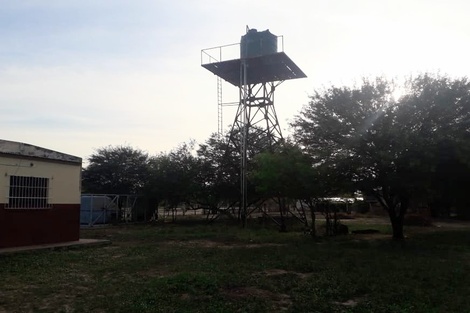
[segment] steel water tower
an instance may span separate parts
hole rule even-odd
[[[201,65],[218,77],[219,135],[222,131],[222,109],[223,105],[221,85],[221,78],[239,89],[239,98],[237,110],[230,134],[230,139],[239,150],[241,154],[241,201],[240,206],[242,217],[246,218],[247,208],[247,189],[246,174],[247,152],[252,147],[247,147],[248,143],[262,145],[252,150],[258,151],[271,148],[282,139],[282,135],[274,105],[274,93],[277,86],[287,80],[306,77],[305,73],[283,52],[283,36],[279,37],[269,32],[269,30],[259,31],[247,28],[246,34],[242,36],[239,44],[234,44],[201,50]],[[239,57],[225,59],[228,50],[239,47]],[[256,136],[258,140],[250,140],[249,136]]]

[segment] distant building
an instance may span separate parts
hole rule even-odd
[[[75,241],[79,240],[80,218],[81,158],[24,143],[0,140],[0,248]]]

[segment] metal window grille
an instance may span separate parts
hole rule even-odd
[[[40,177],[12,176],[10,176],[9,199],[8,208],[25,209],[39,209],[48,208],[52,207],[48,204],[49,184],[49,179]]]

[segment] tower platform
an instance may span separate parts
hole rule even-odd
[[[303,71],[283,52],[277,52],[277,53],[244,59],[246,62],[247,73],[246,82],[248,84],[254,84],[287,80],[307,77]],[[201,66],[235,86],[242,87],[241,72],[243,67],[241,65],[242,59],[235,59],[225,61],[202,64]]]

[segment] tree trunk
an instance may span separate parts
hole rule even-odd
[[[315,226],[316,219],[314,207],[313,205],[309,205],[311,216],[311,221],[312,219],[311,226],[311,235],[312,237],[316,237],[316,224]]]
[[[392,224],[393,235],[393,239],[396,240],[403,240],[405,239],[403,231],[403,218],[400,218],[400,216],[392,216],[390,215],[391,224]]]
[[[393,240],[403,240],[405,239],[403,230],[404,218],[408,208],[410,196],[402,194],[399,198],[395,198],[387,192],[387,188],[383,187],[382,189],[383,191],[382,195],[378,194],[375,195],[378,200],[389,215],[392,227],[393,235]],[[400,201],[395,201],[398,199]]]
[[[280,212],[280,216],[281,222],[280,220],[281,225],[280,226],[280,230],[281,232],[285,232],[287,231],[287,227],[286,227],[284,215],[285,209],[285,199],[280,197],[278,197],[278,200]]]
[[[392,226],[393,234],[393,239],[396,240],[403,240],[405,239],[403,230],[404,226],[404,217],[407,211],[409,201],[408,197],[405,197],[400,200],[398,205],[393,208],[389,208],[389,214]]]

